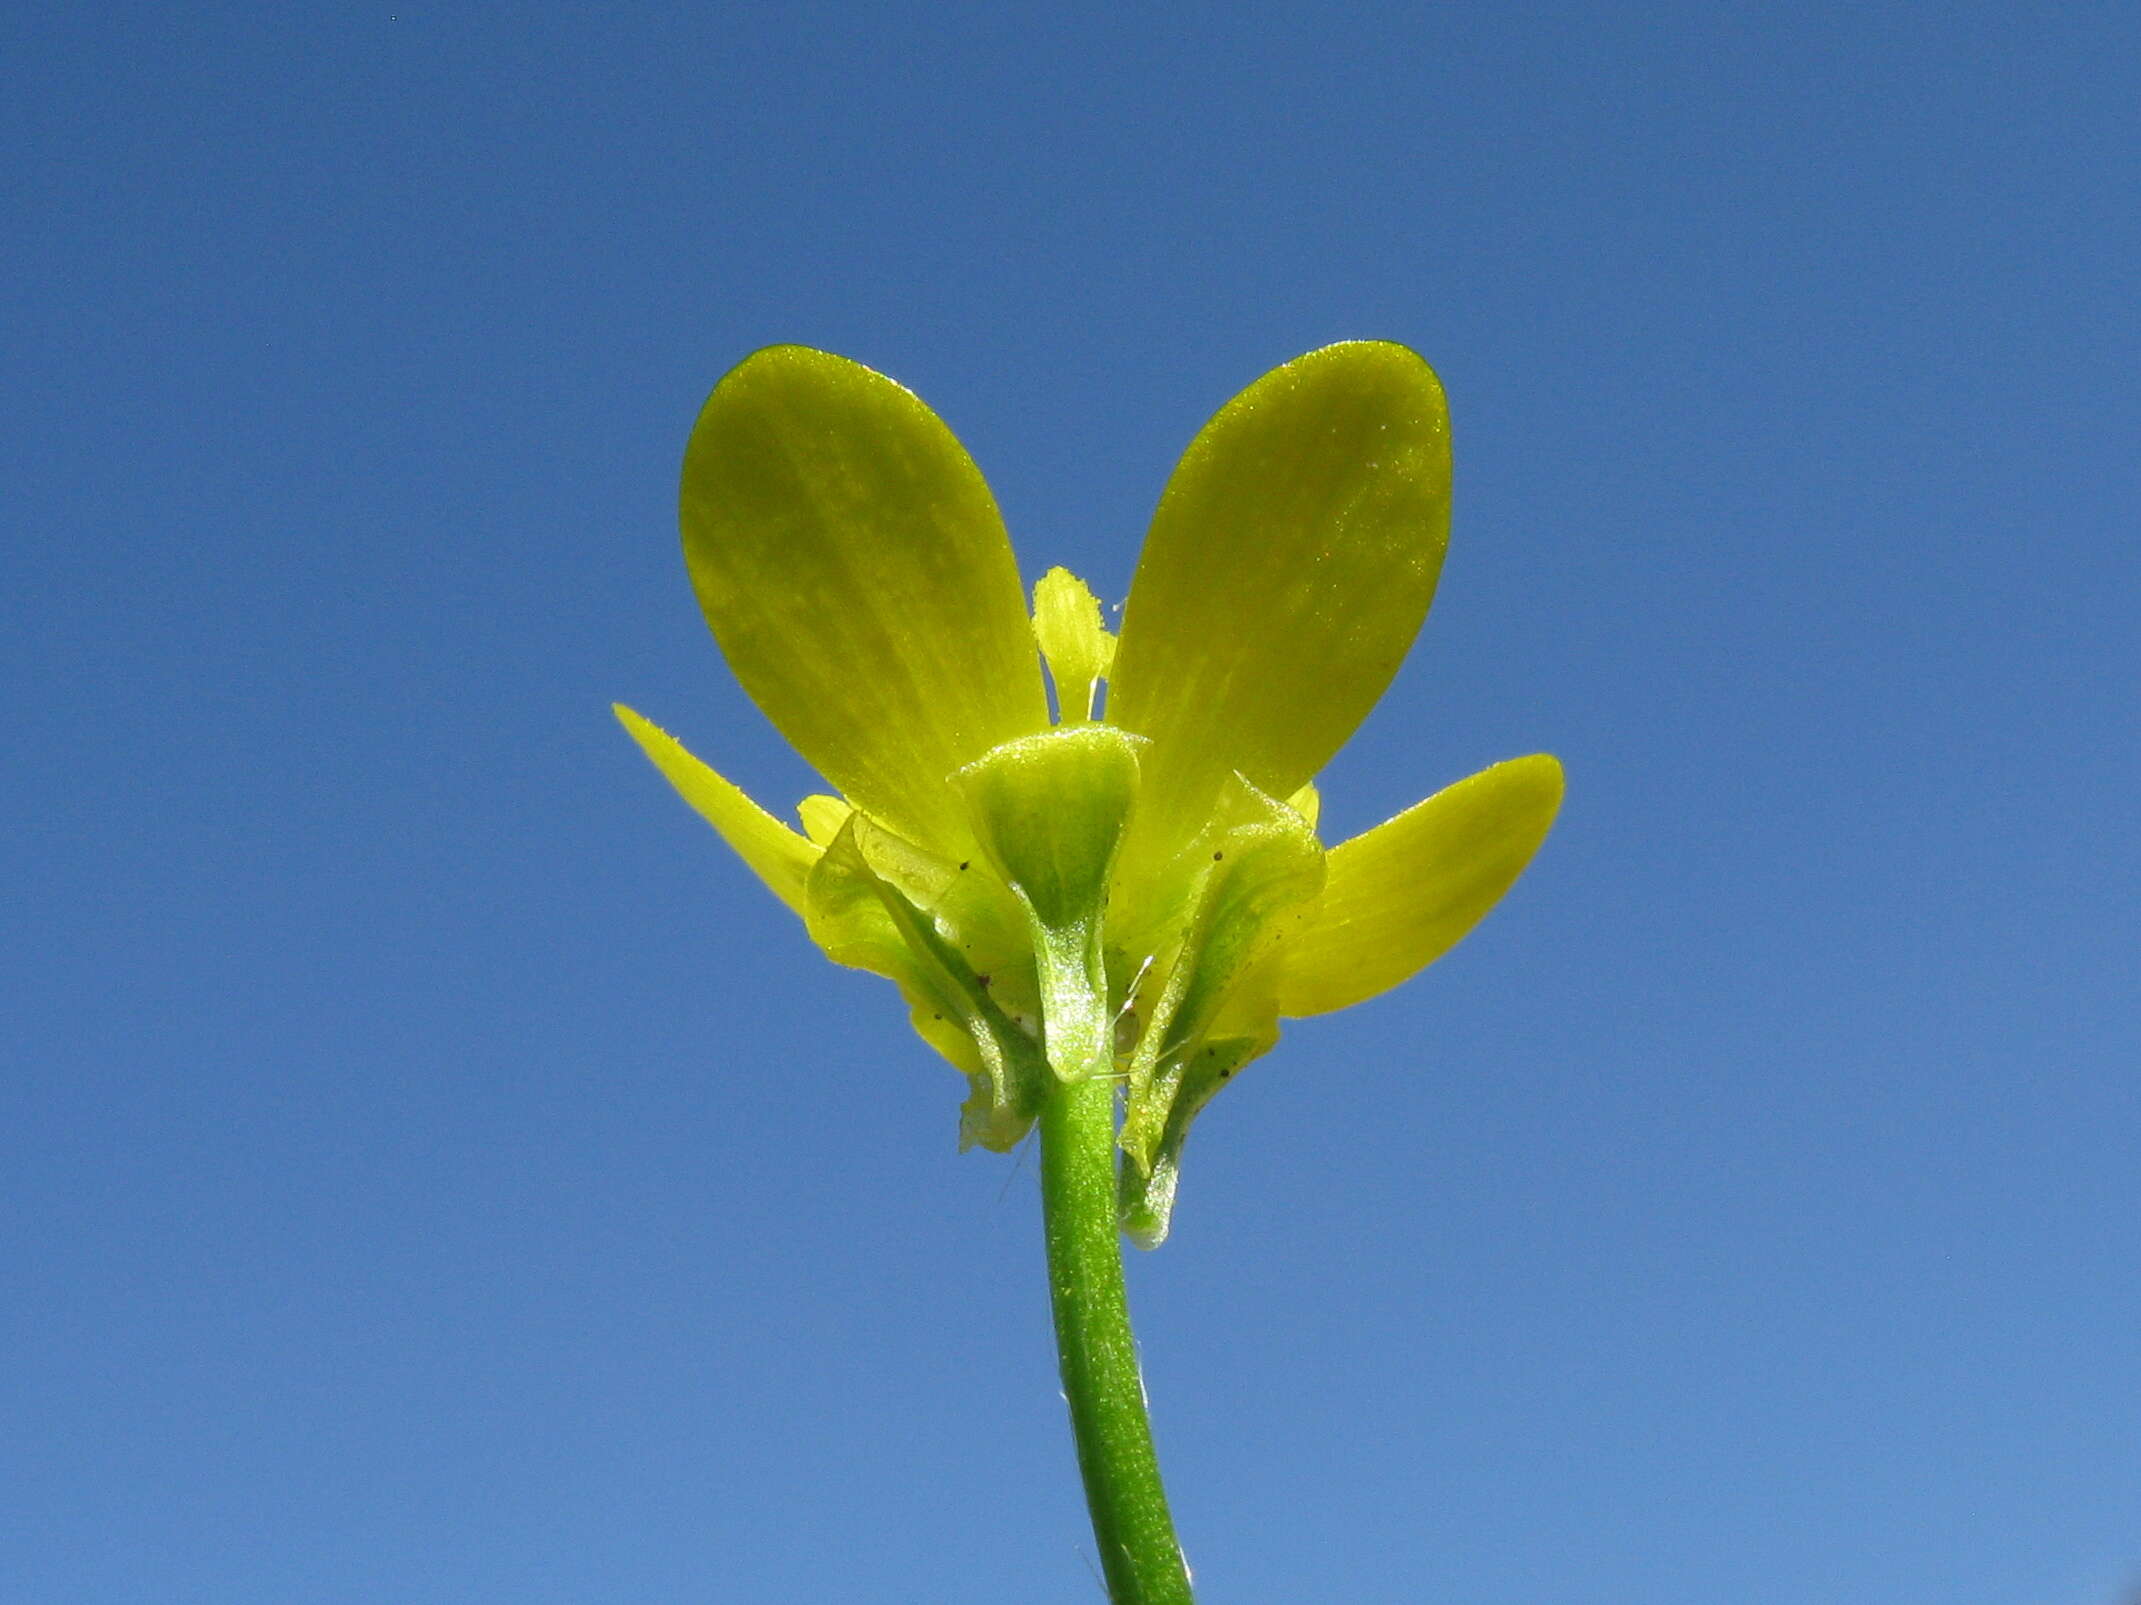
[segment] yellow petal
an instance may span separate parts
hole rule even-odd
[[[968,455],[941,420],[910,392],[868,368],[829,354],[786,345],[761,351],[734,368],[713,391],[693,431],[684,464],[680,510],[686,558],[702,607],[738,679],[789,742],[854,805],[922,844],[947,850],[965,845],[963,815],[945,783],[951,772],[1002,742],[1047,727],[1046,698],[1016,565],[994,499]]]
[[[1159,814],[1195,818],[1236,770],[1270,796],[1291,796],[1338,750],[1383,692],[1427,614],[1447,540],[1450,473],[1447,418],[1440,384],[1423,359],[1394,343],[1353,342],[1314,351],[1263,377],[1223,408],[1189,446],[1161,498],[1128,598],[1107,705],[1107,720],[1153,739],[1144,798],[1146,826]]]
[[[1503,762],[1453,785],[1328,853],[1325,890],[1276,946],[1278,1004],[1282,1015],[1303,1016],[1344,1008],[1396,986],[1452,948],[1514,883],[1547,834],[1564,793],[1561,765],[1551,756],[1536,755]]]
[[[743,792],[687,751],[672,737],[634,711],[620,704],[612,706],[615,715],[684,800],[712,825],[739,856],[783,902],[800,915],[805,913],[805,884],[810,868],[823,850],[758,807]]]

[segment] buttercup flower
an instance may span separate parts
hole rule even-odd
[[[1450,467],[1445,401],[1429,366],[1403,346],[1358,341],[1319,349],[1265,376],[1221,410],[1184,454],[1162,496],[1114,638],[1084,584],[1057,568],[1026,599],[999,512],[980,474],[948,428],[912,393],[855,362],[795,346],[764,349],[728,373],[705,404],[684,459],[681,512],[686,562],[707,620],[738,679],[781,733],[838,793],[805,798],[791,830],[629,708],[616,713],[663,774],[785,904],[831,958],[896,982],[920,1036],[969,1078],[962,1140],[1002,1151],[1022,1138],[1053,1087],[1101,1075],[1122,1081],[1122,1224],[1148,1247],[1165,1236],[1188,1126],[1223,1083],[1278,1040],[1280,1019],[1335,1011],[1393,987],[1454,946],[1513,883],[1545,836],[1562,796],[1560,765],[1542,754],[1493,765],[1329,851],[1317,840],[1315,777],[1387,687],[1429,608],[1447,539]]]

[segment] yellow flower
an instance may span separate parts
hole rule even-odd
[[[1546,834],[1563,792],[1559,763],[1541,754],[1494,765],[1327,852],[1317,840],[1314,778],[1379,699],[1426,615],[1446,544],[1451,464],[1441,385],[1419,356],[1395,344],[1353,341],[1312,352],[1268,374],[1222,409],[1189,447],[1162,496],[1114,639],[1086,587],[1059,568],[1041,579],[1030,617],[1009,540],[986,483],[948,428],[908,390],[846,359],[794,346],[759,351],[722,379],[699,417],[685,457],[681,505],[686,560],[702,607],[737,678],[783,735],[839,794],[804,799],[793,831],[635,712],[616,710],[653,762],[837,960],[895,980],[922,1037],[970,1077],[962,1139],[1001,1151],[1018,1142],[1055,1086],[1101,1074],[1121,1077],[1124,1225],[1148,1246],[1164,1237],[1187,1126],[1222,1083],[1278,1039],[1278,1019],[1338,1010],[1395,986],[1452,947],[1512,884]]]

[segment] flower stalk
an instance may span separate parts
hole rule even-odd
[[[1064,1391],[1103,1573],[1113,1605],[1187,1605],[1192,1599],[1189,1575],[1177,1541],[1157,1462],[1127,1303],[1117,1217],[1115,1166],[1115,1081],[1104,1073],[1057,1088],[1042,1106],[1039,1122],[1043,1211],[1052,1307]]]

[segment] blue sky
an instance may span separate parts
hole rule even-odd
[[[5,332],[7,743],[0,885],[10,915],[0,1098],[0,1596],[35,1604],[550,1601],[1082,1602],[1098,1598],[1047,1336],[1032,1160],[953,1151],[959,1083],[914,1041],[884,984],[831,968],[636,755],[605,709],[631,700],[775,807],[814,787],[729,679],[683,580],[673,507],[682,438],[713,380],[757,345],[800,340],[868,361],[929,399],[990,475],[1030,578],[1061,561],[1119,601],[1165,472],[1207,415],[1266,368],[1336,337],[1400,339],[1433,361],[1452,395],[1458,474],[1454,542],[1433,619],[1382,707],[1324,778],[1328,825],[1347,835],[1491,760],[1544,748],[1568,764],[1570,801],[1535,870],[1466,946],[1402,992],[1290,1034],[1199,1123],[1173,1240],[1131,1270],[1163,1458],[1208,1601],[2114,1605],[2141,1579],[2141,1009],[2136,1006],[2136,506],[2141,17],[2119,5],[1124,7],[145,7],[7,8]]]

